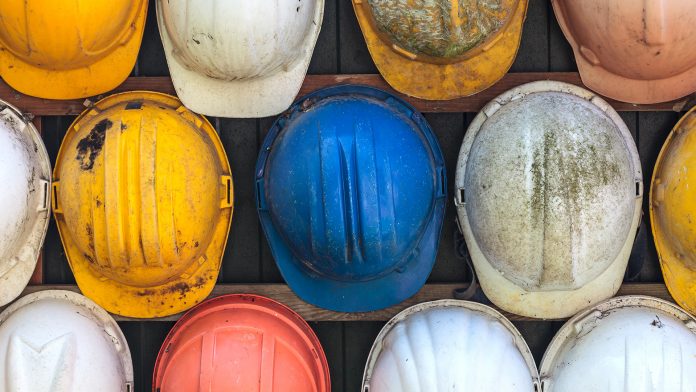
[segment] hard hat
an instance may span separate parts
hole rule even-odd
[[[343,85],[320,90],[302,98],[274,123],[262,146],[256,167],[257,205],[262,226],[279,269],[289,286],[303,300],[326,309],[347,312],[372,311],[396,304],[415,294],[425,282],[434,264],[444,214],[446,189],[444,160],[435,136],[422,115],[405,102],[385,92],[365,86]]]
[[[537,369],[531,353],[522,336],[511,322],[495,310],[479,303],[455,300],[439,300],[415,305],[399,313],[386,324],[377,337],[369,354],[363,377],[363,392],[370,392],[506,391],[524,391],[533,392],[538,384]]]
[[[28,283],[33,272],[46,234],[49,218],[50,161],[40,135],[31,123],[15,108],[4,101],[0,100],[0,182],[3,188],[0,194],[0,306],[9,303],[17,297]]]
[[[228,161],[216,131],[206,119],[185,109],[175,97],[151,92],[130,92],[110,96],[83,112],[70,127],[61,146],[54,170],[53,199],[54,213],[69,262],[81,291],[108,311],[124,316],[145,318],[171,315],[187,309],[202,301],[211,291],[217,278],[232,216],[232,181]]]
[[[694,107],[679,121],[665,141],[654,168],[650,197],[650,215],[654,240],[659,257],[666,286],[677,303],[691,313],[696,315],[696,223],[693,219],[696,215],[696,185],[691,179],[696,168],[696,107]]]
[[[172,80],[178,96],[189,109],[201,114],[225,117],[264,117],[280,113],[290,106],[303,83],[322,24],[325,0],[281,1],[223,1],[157,0],[158,24]]]
[[[573,317],[561,328],[548,347],[540,366],[541,392],[620,391],[687,392],[696,391],[696,373],[694,369],[696,358],[696,320],[675,305],[655,298],[642,296],[626,296],[613,298],[586,310]]]
[[[411,1],[393,0],[353,0],[353,6],[371,56],[382,76],[397,91],[415,97],[432,100],[452,99],[475,94],[490,87],[504,76],[514,61],[518,49],[527,8],[527,0],[462,1],[448,0],[415,0]]]
[[[544,81],[526,84],[508,91],[493,100],[476,116],[465,135],[457,164],[455,201],[459,222],[483,290],[491,301],[504,310],[529,317],[544,318],[569,317],[584,308],[614,295],[620,287],[640,219],[643,186],[640,162],[635,144],[626,126],[616,112],[599,96],[579,87],[554,81]]]
[[[79,0],[67,1],[45,0],[1,0],[0,5],[0,76],[12,87],[25,94],[47,99],[71,99],[97,95],[113,89],[123,82],[131,72],[135,64],[143,34],[148,4],[148,0]]]
[[[319,340],[306,322],[296,313],[282,304],[264,297],[253,295],[234,294],[213,298],[197,306],[182,317],[170,332],[163,344],[156,361],[153,378],[153,391],[161,392],[194,391],[262,391],[266,392],[279,391],[325,392],[330,390],[330,380],[328,364]]]
[[[591,89],[610,98],[628,102],[646,104],[673,100],[696,91],[696,7],[693,1],[646,0],[552,0],[553,8],[563,33],[572,46],[583,83]]]
[[[133,390],[133,368],[128,344],[118,325],[108,313],[84,296],[72,292],[60,290],[47,290],[33,293],[19,299],[0,314],[0,368],[4,372],[0,386],[0,392],[71,392],[76,391],[129,392]]]

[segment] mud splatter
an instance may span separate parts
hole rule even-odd
[[[104,119],[95,125],[94,127],[87,136],[79,141],[76,148],[77,152],[76,160],[80,161],[80,168],[83,170],[91,170],[93,167],[96,159],[100,153],[104,144],[106,131],[114,124],[108,119]]]

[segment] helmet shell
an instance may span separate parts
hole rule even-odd
[[[363,391],[377,392],[464,391],[462,390],[535,391],[538,386],[536,365],[530,351],[523,338],[511,322],[498,312],[484,305],[472,302],[452,300],[441,300],[418,304],[403,311],[390,320],[378,335],[369,354],[363,378]]]
[[[307,70],[322,22],[324,0],[285,1],[165,0],[157,1],[158,21],[170,71],[177,93],[185,105],[197,113],[228,117],[263,117],[278,114],[290,105],[298,92]]]
[[[353,6],[370,54],[381,74],[394,90],[422,99],[437,100],[451,99],[471,95],[486,89],[502,78],[514,61],[519,46],[528,0],[481,0],[469,1],[447,0],[353,0]]]
[[[127,77],[135,63],[143,31],[148,2],[144,0],[81,0],[66,2],[47,0],[24,1],[20,0],[5,0],[0,5],[0,65],[0,74],[11,86],[24,93],[44,98],[67,99],[96,95],[113,89]]]
[[[484,47],[497,40],[511,21],[520,0],[475,1],[471,4],[462,6],[458,0],[419,0],[408,2],[397,0],[367,0],[365,6],[369,11],[372,23],[383,39],[396,50],[408,51],[416,55],[425,57],[424,61],[441,62],[459,61],[481,52]]]
[[[62,144],[55,170],[55,187],[56,219],[77,281],[84,293],[113,313],[135,317],[149,317],[175,313],[191,307],[207,296],[216,280],[232,213],[232,187],[229,165],[216,132],[205,119],[186,110],[176,98],[156,93],[135,92],[115,95],[101,101],[74,122]]]
[[[319,91],[303,98],[275,123],[266,139],[257,165],[258,203],[260,217],[276,261],[288,284],[306,301],[329,309],[347,311],[374,310],[399,302],[413,294],[420,288],[432,268],[444,211],[445,177],[444,161],[432,131],[420,114],[403,101],[376,89],[358,86],[340,86]],[[385,295],[375,299],[373,289]],[[328,296],[326,290],[337,294]]]
[[[32,124],[15,108],[0,99],[0,181],[3,185],[3,190],[0,194],[0,305],[7,304],[19,295],[28,282],[34,270],[45,236],[50,214],[49,198],[50,180],[50,161],[40,136]]]
[[[560,317],[571,314],[587,305],[587,300],[599,292],[587,288],[593,284],[603,284],[605,292],[617,289],[625,267],[636,229],[642,195],[642,181],[636,147],[624,123],[611,107],[588,92],[573,86],[556,82],[542,82],[509,91],[488,104],[472,123],[463,143],[458,164],[456,204],[466,238],[484,290],[492,301],[506,310],[537,317]],[[578,295],[578,302],[572,306],[567,301],[555,303],[554,296]],[[487,267],[503,283],[498,284],[484,271]],[[508,288],[518,293],[514,296],[504,294]]]
[[[573,48],[583,82],[591,89],[611,98],[634,103],[654,103],[672,100],[696,91],[696,53],[693,49],[696,45],[696,8],[690,1],[597,0],[579,1],[553,0],[554,10],[563,32]]]
[[[133,390],[133,370],[129,347],[118,325],[108,313],[86,298],[76,293],[59,290],[47,290],[30,294],[16,301],[0,314],[0,368],[3,372],[3,383],[0,390],[21,392],[38,391],[90,391],[121,392]]]
[[[541,363],[541,380],[544,392],[565,391],[633,391],[686,392],[696,390],[696,374],[692,371],[696,348],[696,320],[675,305],[652,297],[636,296],[626,296],[613,298],[584,311],[569,320],[559,331],[550,344]]]
[[[693,190],[692,172],[696,169],[696,159],[693,152],[696,147],[696,108],[692,108],[676,125],[665,141],[654,168],[650,198],[650,214],[652,230],[666,285],[675,301],[692,314],[696,314],[696,226],[692,218],[696,212],[696,195]]]
[[[181,318],[170,332],[163,344],[156,361],[153,379],[153,391],[183,392],[202,389],[214,392],[221,391],[293,391],[326,392],[330,390],[329,369],[323,350],[314,332],[300,316],[280,303],[264,297],[253,295],[227,295],[208,300],[194,308]]]

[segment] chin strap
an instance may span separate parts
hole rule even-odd
[[[648,235],[644,219],[641,219],[635,238],[623,281],[630,282],[637,281],[643,268],[647,253],[648,239]]]
[[[468,287],[456,288],[453,291],[453,298],[461,300],[470,300],[475,296],[478,290],[478,286],[475,271],[463,236],[459,230],[455,230],[454,235],[455,256],[464,262],[468,270],[468,276],[470,276]],[[456,227],[459,227],[458,223]]]

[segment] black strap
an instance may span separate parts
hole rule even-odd
[[[635,281],[639,278],[644,265],[648,249],[648,235],[646,225],[644,219],[641,219],[632,248],[624,278],[624,281],[629,282]]]
[[[457,258],[463,260],[468,270],[468,274],[470,278],[468,287],[456,288],[453,291],[453,298],[461,300],[470,300],[477,294],[478,287],[475,270],[474,270],[470,255],[469,255],[464,238],[458,229],[454,231],[454,240],[455,254]]]

